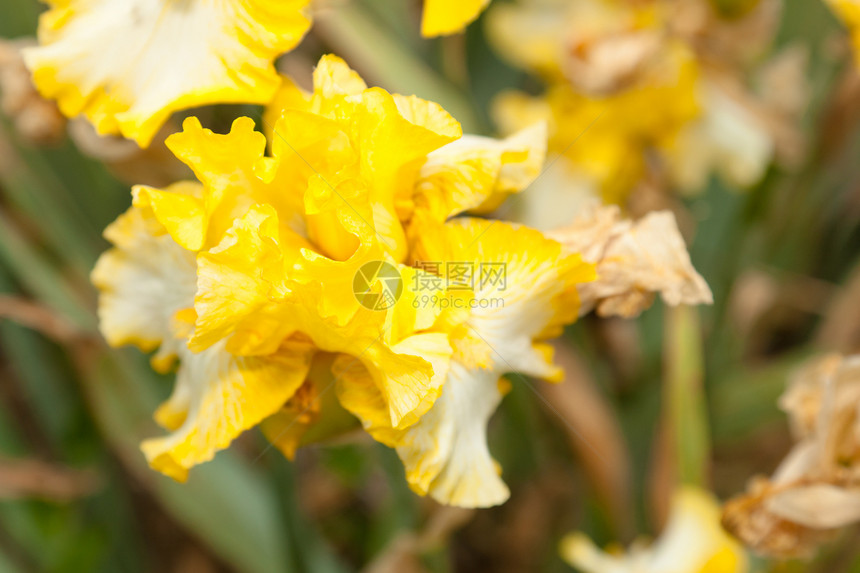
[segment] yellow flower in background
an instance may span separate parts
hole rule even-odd
[[[490,12],[488,32],[501,53],[514,63],[543,76],[549,82],[545,95],[533,97],[516,92],[505,93],[496,100],[493,116],[504,132],[520,128],[540,118],[549,123],[549,152],[565,155],[561,167],[575,176],[591,181],[606,202],[621,203],[646,173],[648,152],[652,149],[667,151],[685,127],[701,114],[697,92],[700,72],[692,53],[680,42],[666,38],[662,29],[662,14],[659,2],[645,2],[632,5],[608,0],[577,0],[570,2],[532,0],[499,7]],[[584,142],[575,144],[581,135]]]
[[[506,92],[496,100],[493,113],[503,131],[517,130],[538,120],[548,121],[549,127],[548,151],[564,155],[560,167],[575,174],[579,174],[594,182],[604,200],[613,203],[623,202],[630,190],[646,174],[648,150],[668,151],[673,147],[683,128],[699,116],[700,110],[696,94],[698,75],[696,64],[680,51],[673,66],[663,69],[655,81],[611,95],[593,96],[578,92],[567,84],[558,84],[551,87],[544,96],[534,97],[515,92]]]
[[[710,4],[693,0],[682,5],[662,0],[627,2],[611,0],[523,0],[493,7],[489,12],[487,34],[502,56],[514,64],[538,75],[548,84],[544,93],[536,97],[517,92],[502,93],[494,103],[493,117],[504,133],[541,119],[549,122],[549,153],[563,155],[559,163],[565,175],[555,201],[569,202],[570,189],[578,189],[578,195],[600,196],[605,202],[624,204],[636,186],[647,180],[663,180],[687,192],[703,188],[712,172],[717,172],[732,185],[744,187],[759,181],[775,152],[776,138],[770,131],[780,118],[764,117],[764,106],[752,105],[741,81],[724,72],[739,67],[737,61],[715,66],[713,55],[698,53],[709,43],[701,38],[711,34],[716,45],[721,46],[727,34]]]
[[[720,506],[710,493],[686,486],[674,495],[667,524],[655,542],[647,547],[642,544],[636,544],[626,553],[609,553],[599,550],[590,539],[579,533],[569,535],[562,542],[561,550],[562,556],[568,563],[584,573],[746,573],[749,569],[748,559],[741,546],[720,528]]]
[[[298,44],[310,26],[306,0],[266,0],[211,2],[173,2],[165,0],[127,0],[120,2],[109,0],[49,0],[50,9],[41,16],[39,27],[40,46],[26,51],[25,58],[38,89],[47,98],[56,99],[62,112],[69,117],[85,115],[101,134],[120,134],[145,147],[173,111],[214,103],[267,103],[280,83],[273,62],[275,58]]]
[[[583,91],[594,93],[609,93],[634,82],[662,58],[664,33],[661,28],[665,15],[664,7],[656,0],[629,2],[614,0],[520,0],[519,2],[499,5],[489,12],[487,32],[498,51],[513,64],[538,74],[551,83],[563,80],[571,82]]]
[[[524,188],[539,171],[544,152],[543,126],[532,127],[503,141],[461,135],[459,124],[437,104],[370,88],[338,58],[325,56],[314,73],[314,92],[306,93],[287,80],[264,118],[269,139],[247,118],[237,119],[228,135],[213,134],[192,117],[166,143],[173,153],[193,170],[199,180],[165,188],[135,187],[133,206],[106,231],[114,247],[102,256],[92,278],[101,291],[101,327],[110,344],[135,344],[148,351],[159,347],[152,364],[162,372],[179,361],[175,390],[155,416],[171,434],[146,441],[142,448],[153,468],[182,480],[193,465],[206,461],[246,429],[261,423],[265,434],[289,456],[304,438],[343,408],[356,415],[373,436],[399,450],[413,488],[447,503],[470,506],[498,504],[508,496],[486,446],[486,423],[502,396],[504,372],[518,372],[550,378],[558,376],[543,341],[579,315],[577,284],[593,279],[593,267],[537,231],[482,219],[449,217],[468,211],[484,211]],[[412,284],[438,284],[444,277],[445,285],[426,294]],[[452,265],[466,268],[453,282],[447,274]],[[330,386],[337,401],[325,397]],[[358,277],[367,281],[358,293]]]
[[[424,37],[432,37],[457,33],[463,31],[467,25],[474,21],[489,4],[491,0],[424,0],[421,32]]]

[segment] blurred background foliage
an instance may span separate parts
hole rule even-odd
[[[821,350],[856,351],[860,340],[860,161],[860,81],[836,39],[845,33],[820,1],[787,1],[777,43],[807,46],[813,101],[803,120],[810,151],[802,165],[788,173],[775,166],[759,184],[744,193],[727,188],[715,177],[703,193],[682,200],[692,228],[691,259],[714,290],[714,306],[675,314],[658,304],[634,321],[583,319],[566,333],[568,378],[587,377],[621,422],[623,436],[606,435],[583,419],[585,400],[568,386],[516,383],[491,425],[491,446],[512,488],[512,499],[501,507],[475,512],[441,507],[408,491],[398,457],[363,434],[303,449],[291,464],[252,431],[180,485],[148,469],[137,447],[141,438],[158,432],[150,416],[172,382],[153,373],[140,351],[108,349],[98,338],[89,270],[106,245],[100,231],[130,204],[129,185],[102,163],[80,152],[68,138],[40,148],[20,139],[7,116],[0,119],[0,571],[103,572],[181,571],[320,572],[570,571],[558,556],[557,543],[565,532],[580,528],[601,544],[657,531],[668,482],[665,473],[666,435],[680,436],[709,466],[704,478],[721,498],[742,490],[750,475],[771,472],[790,446],[785,420],[775,404],[790,370],[805,358]],[[502,63],[488,46],[480,20],[463,36],[425,42],[416,35],[419,3],[401,0],[358,0],[321,7],[318,22],[299,50],[282,62],[284,69],[307,74],[319,55],[331,51],[343,56],[372,84],[438,101],[474,133],[493,132],[487,112],[492,97],[505,88],[538,89],[536,81]],[[760,571],[860,571],[860,531],[849,531],[811,564],[756,562]],[[32,0],[0,0],[0,35],[6,39],[33,35],[41,6]],[[238,112],[260,118],[258,107],[225,106],[196,111],[224,129]],[[705,400],[672,393],[671,376],[679,371],[702,381]],[[626,464],[634,480],[613,482],[614,464]],[[718,1],[728,11],[738,2]]]

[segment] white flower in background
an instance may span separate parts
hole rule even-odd
[[[710,493],[687,486],[674,495],[668,522],[656,541],[651,546],[637,541],[626,553],[608,553],[597,548],[591,540],[581,533],[571,534],[562,541],[561,554],[567,562],[584,573],[746,573],[749,567],[747,558],[741,546],[722,530],[719,520],[720,512],[718,503]]]

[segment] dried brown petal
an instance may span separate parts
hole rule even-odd
[[[834,535],[834,531],[809,528],[782,518],[769,511],[765,503],[773,488],[767,478],[759,477],[754,480],[750,488],[751,493],[731,500],[725,504],[722,519],[723,527],[751,548],[761,554],[781,558],[808,558],[812,556],[819,545],[831,539]]]
[[[580,253],[585,261],[596,264],[598,277],[596,281],[581,286],[579,291],[583,314],[595,308],[601,316],[633,317],[652,304],[657,292],[668,305],[712,303],[712,294],[704,280],[693,268],[683,240],[671,212],[653,212],[635,222],[621,218],[620,211],[616,206],[588,209],[568,227],[550,232],[550,236],[564,244],[571,251]]]

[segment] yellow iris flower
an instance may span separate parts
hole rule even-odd
[[[43,96],[56,100],[62,112],[69,117],[85,115],[101,134],[120,134],[145,147],[173,111],[214,103],[267,103],[280,83],[273,62],[277,56],[295,47],[310,27],[307,5],[310,0],[264,0],[213,2],[172,2],[165,0],[47,0],[51,8],[41,16],[39,26],[39,46],[25,51],[25,59],[33,74],[34,82]]]
[[[92,278],[100,290],[101,328],[110,344],[135,344],[146,350],[158,349],[152,364],[161,371],[179,362],[175,391],[156,413],[156,420],[172,433],[144,442],[143,449],[152,467],[181,481],[193,465],[206,461],[245,430],[259,424],[270,440],[288,456],[327,419],[350,411],[376,439],[398,449],[412,488],[448,504],[483,506],[504,502],[508,494],[486,445],[486,424],[506,389],[501,376],[509,371],[548,378],[559,376],[544,341],[578,317],[577,284],[594,279],[594,267],[540,232],[505,222],[453,216],[487,211],[523,188],[539,173],[545,152],[545,130],[539,124],[503,140],[462,135],[459,124],[437,104],[369,87],[340,59],[326,55],[315,70],[313,93],[303,91],[286,78],[264,117],[265,136],[248,117],[237,119],[228,135],[213,134],[192,117],[166,142],[171,151],[193,170],[199,182],[181,182],[165,189],[134,187],[133,206],[105,232],[114,247],[101,257]],[[445,270],[456,266],[472,269],[452,282]],[[413,285],[442,283],[431,295]],[[497,271],[490,281],[480,272],[484,265]],[[370,275],[360,294],[356,284]],[[371,308],[368,299],[386,303]]]

